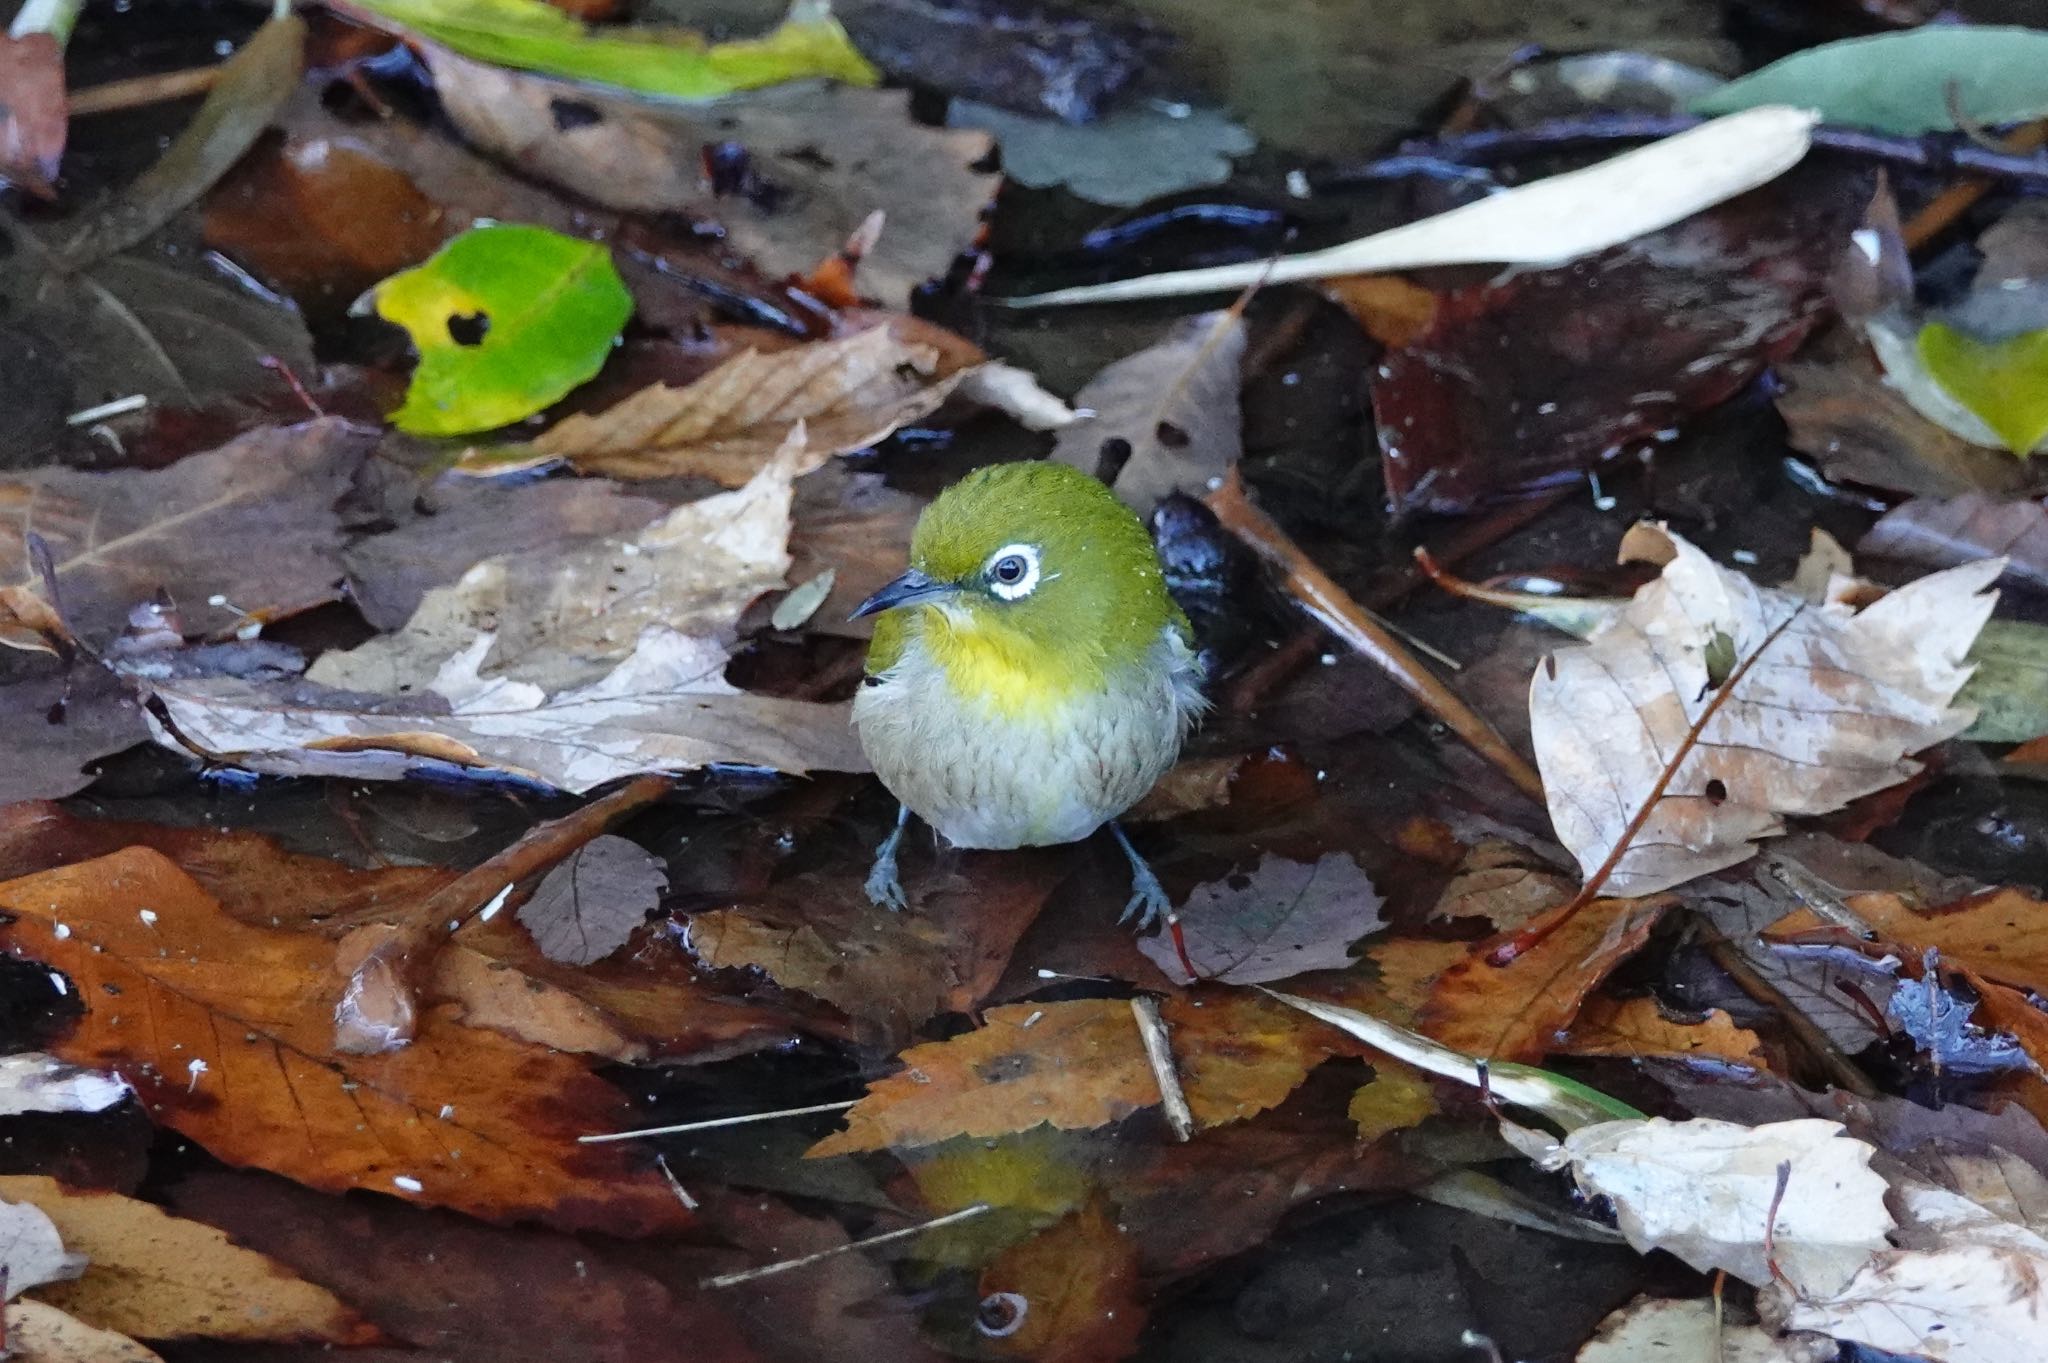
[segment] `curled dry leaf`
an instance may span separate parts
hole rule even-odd
[[[1234,310],[1203,313],[1177,322],[1164,339],[1103,369],[1075,395],[1074,406],[1091,414],[1060,432],[1051,457],[1110,481],[1118,496],[1142,516],[1149,516],[1160,499],[1176,491],[1199,497],[1236,462],[1242,448],[1240,408],[1241,369],[1248,339],[1242,317]]]
[[[489,1219],[534,1218],[567,1227],[640,1234],[682,1223],[684,1211],[659,1175],[611,1146],[578,1147],[574,1136],[623,1125],[622,1098],[574,1058],[428,1013],[413,1044],[386,1056],[337,1055],[332,1051],[334,1004],[342,986],[331,945],[313,935],[242,925],[159,852],[135,849],[0,885],[5,947],[65,972],[86,1008],[72,1032],[51,1048],[61,1058],[112,1070],[134,1086],[152,1119],[175,1129],[229,1164],[256,1164],[329,1192],[358,1188],[450,1206]]]
[[[734,488],[753,478],[799,427],[806,431],[809,468],[829,457],[869,447],[896,430],[935,411],[965,385],[968,395],[996,396],[1029,425],[1062,424],[1074,415],[1021,371],[986,363],[962,365],[935,346],[906,336],[886,322],[844,337],[771,352],[745,351],[685,388],[655,384],[601,413],[566,417],[532,443],[531,451],[541,457],[567,460],[584,472],[629,479],[700,475]]]
[[[152,1340],[198,1337],[252,1341],[297,1341],[357,1345],[375,1342],[378,1332],[328,1290],[304,1281],[268,1257],[238,1246],[215,1228],[172,1216],[152,1204],[110,1192],[74,1191],[45,1176],[16,1175],[0,1178],[0,1199],[34,1205],[50,1218],[69,1247],[86,1258],[86,1270],[77,1280],[43,1287],[37,1297],[92,1326]]]
[[[27,542],[35,534],[49,547],[63,619],[89,644],[104,644],[121,632],[131,607],[163,589],[173,594],[188,630],[201,634],[223,633],[249,617],[269,620],[339,599],[342,529],[334,506],[377,439],[377,432],[333,418],[256,430],[212,452],[185,459],[167,469],[88,472],[53,466],[0,481],[0,641],[16,644],[50,618],[50,603]]]
[[[1785,816],[1825,813],[1919,771],[1906,756],[1962,732],[1974,716],[1950,703],[1971,673],[1963,659],[1991,612],[2000,562],[1985,560],[1923,578],[1860,610],[1838,595],[1812,605],[1790,592],[1759,588],[1667,530],[1643,524],[1623,541],[1623,559],[1661,563],[1664,570],[1580,648],[1561,650],[1540,666],[1531,686],[1532,735],[1553,826],[1588,876],[1626,841],[1602,888],[1626,895],[1645,895],[1744,861],[1759,841],[1781,833]]]
[[[1187,955],[1199,978],[1238,985],[1271,982],[1314,970],[1337,969],[1353,964],[1349,946],[1385,925],[1379,914],[1385,903],[1350,854],[1332,852],[1311,864],[1268,855],[1253,870],[1197,885],[1177,911]],[[1138,947],[1176,983],[1192,983],[1171,934],[1140,938]]]
[[[1493,966],[1481,951],[1467,954],[1431,982],[1420,1012],[1420,1030],[1442,1044],[1476,1058],[1530,1062],[1560,1047],[1562,1038],[1588,994],[1613,969],[1642,946],[1670,899],[1610,899],[1594,900],[1539,943],[1506,966]]]
[[[619,950],[657,907],[668,880],[664,863],[628,839],[607,833],[592,840],[550,871],[516,914],[548,959],[575,965],[589,965]]]
[[[1104,1126],[1161,1100],[1127,999],[1093,999],[988,1009],[982,1027],[946,1041],[915,1046],[899,1056],[905,1070],[870,1084],[868,1095],[846,1114],[847,1129],[822,1140],[807,1153],[812,1157],[935,1143],[956,1136],[998,1136],[1044,1124],[1065,1130]],[[1256,995],[1236,992],[1175,997],[1162,1005],[1182,1083],[1198,1125],[1211,1126],[1247,1117],[1281,1102],[1340,1042],[1293,1011]]]

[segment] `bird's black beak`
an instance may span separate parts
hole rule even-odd
[[[889,609],[949,595],[955,591],[953,584],[936,581],[917,569],[910,569],[892,580],[862,602],[851,612],[849,619],[854,620]]]

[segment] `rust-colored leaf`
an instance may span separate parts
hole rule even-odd
[[[1282,1102],[1320,1062],[1343,1051],[1346,1043],[1326,1027],[1302,1024],[1307,1015],[1253,992],[1200,990],[1164,1002],[1161,1014],[1169,1026],[1176,1063],[1191,1110],[1199,1126],[1209,1127],[1246,1118]]]
[[[991,1357],[1029,1359],[1036,1363],[1113,1363],[1134,1353],[1148,1316],[1140,1297],[1138,1252],[1099,1198],[1044,1231],[1004,1251],[981,1274],[982,1316],[978,1324],[982,1347]]]
[[[1439,1042],[1477,1057],[1531,1063],[1556,1047],[1590,991],[1618,964],[1642,946],[1663,910],[1673,902],[1668,896],[1636,900],[1606,899],[1593,901],[1538,944],[1505,966],[1490,965],[1483,950],[1444,971],[1434,984],[1420,1014],[1421,1030]]]
[[[1436,294],[1397,275],[1347,275],[1321,281],[1320,290],[1349,313],[1362,329],[1383,345],[1396,350],[1411,345],[1428,332],[1435,320],[1439,301]]]
[[[662,1178],[613,1146],[578,1147],[576,1135],[623,1125],[624,1100],[576,1059],[429,1013],[413,1046],[373,1058],[331,1052],[334,1008],[341,986],[330,945],[316,936],[245,926],[159,852],[138,848],[0,885],[0,907],[12,917],[0,933],[6,949],[44,962],[68,975],[85,1010],[72,1032],[51,1048],[61,1057],[118,1073],[135,1087],[149,1116],[187,1136],[227,1163],[265,1167],[323,1190],[364,1189],[446,1205],[492,1220],[537,1219],[568,1227],[640,1234],[682,1224],[688,1217]]]
[[[1592,998],[1583,1006],[1561,1049],[1566,1053],[1578,1055],[1611,1055],[1644,1058],[1663,1057],[1721,1059],[1756,1068],[1766,1066],[1759,1039],[1753,1031],[1737,1026],[1725,1011],[1710,1009],[1702,1021],[1688,1023],[1667,1018],[1655,999],[1643,996],[1619,1001],[1605,997]]]
[[[1930,910],[1919,910],[1897,893],[1858,894],[1846,902],[1855,915],[1888,943],[1904,948],[1915,959],[1930,949],[1938,951],[1945,963],[2018,989],[2048,992],[2048,903],[2006,887]],[[1809,910],[1801,909],[1769,927],[1771,937],[1787,936],[1822,927],[1822,921]]]

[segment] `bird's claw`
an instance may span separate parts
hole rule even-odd
[[[1152,932],[1163,923],[1172,906],[1169,898],[1157,878],[1147,869],[1134,869],[1131,895],[1119,920],[1119,924],[1131,924],[1134,932],[1140,935]]]
[[[893,911],[900,911],[907,907],[907,898],[899,879],[894,857],[890,855],[878,856],[864,884],[866,894],[874,905]]]

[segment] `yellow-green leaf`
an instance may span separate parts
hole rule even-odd
[[[1937,321],[1920,330],[1916,346],[1923,364],[1945,391],[1984,420],[2006,448],[2024,457],[2048,440],[2048,329],[1986,343]]]
[[[529,226],[494,225],[474,228],[449,243],[425,263],[384,280],[368,295],[378,314],[409,332],[420,357],[403,405],[391,418],[401,429],[424,435],[456,435],[494,429],[539,412],[597,373],[633,308],[606,247]]]
[[[869,86],[879,83],[879,73],[859,54],[825,2],[801,0],[778,28],[759,38],[712,44],[690,30],[654,27],[590,29],[542,0],[350,0],[341,7],[363,11],[369,17],[482,62],[675,99],[705,100],[797,79],[823,77]]]

